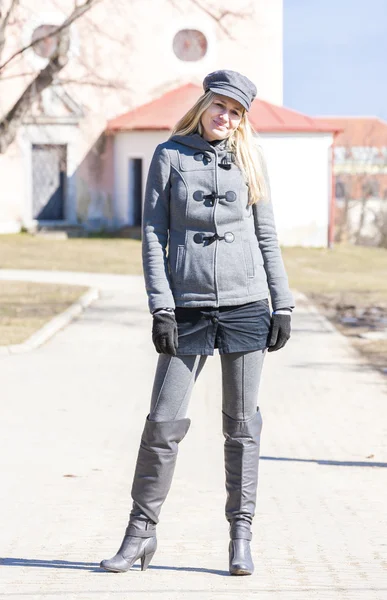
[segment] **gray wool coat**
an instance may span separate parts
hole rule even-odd
[[[254,205],[248,205],[248,188],[231,152],[227,151],[227,140],[214,147],[198,134],[184,136],[174,136],[156,147],[148,174],[143,214],[142,251],[145,281],[150,312],[163,307],[185,307],[238,305],[266,298],[270,294],[273,310],[294,306],[277,239],[266,168],[263,159],[262,165],[265,175],[267,196]]]

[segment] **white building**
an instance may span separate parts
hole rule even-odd
[[[114,227],[130,221],[130,213],[124,214],[124,203],[114,201],[113,137],[104,135],[107,121],[116,115],[152,100],[167,91],[190,82],[200,84],[206,74],[221,67],[242,71],[257,84],[260,98],[282,105],[283,79],[282,42],[282,0],[208,0],[202,9],[189,0],[131,0],[104,0],[70,27],[70,59],[66,67],[59,73],[57,85],[44,91],[40,100],[36,102],[19,131],[16,139],[0,157],[0,232],[15,232],[35,224],[70,225],[85,224],[91,227]],[[50,27],[62,23],[74,8],[74,0],[25,0],[19,8],[18,18],[11,19],[6,34],[7,43],[3,55],[4,60]],[[21,54],[0,73],[0,123],[36,74],[47,64],[51,43],[40,45]],[[152,134],[147,155],[158,135]],[[132,152],[140,152],[140,148],[132,147]],[[144,177],[147,163],[144,155]]]
[[[280,243],[284,245],[327,246],[329,241],[330,210],[333,184],[331,162],[334,127],[297,112],[275,105],[257,98],[253,103],[248,118],[257,132],[267,160],[277,227]],[[117,226],[140,224],[144,188],[149,165],[156,145],[166,140],[175,123],[194,103],[203,92],[199,86],[187,84],[169,92],[157,99],[109,121],[107,131],[114,139],[114,181],[113,210]]]

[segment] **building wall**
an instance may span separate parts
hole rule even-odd
[[[143,158],[143,190],[145,193],[145,186],[151,160],[156,146],[166,140],[169,136],[169,132],[163,131],[133,131],[117,133],[114,137],[114,217],[116,226],[133,225],[133,213],[132,208],[129,204],[129,197],[128,193],[129,181],[128,163],[130,158]]]
[[[329,218],[329,208],[331,193],[331,180],[329,158],[332,141],[332,134],[266,134],[260,136],[260,142],[263,148],[267,160],[277,229],[280,243],[287,246],[299,245],[304,246],[326,246]]]
[[[331,183],[329,163],[330,146],[332,142],[332,136],[325,134],[266,134],[260,136],[260,143],[264,151],[268,166],[276,223],[280,245],[327,246],[327,239],[330,195],[331,191]],[[146,177],[155,146],[168,138],[168,132],[147,132],[121,132],[116,135],[114,148],[115,158],[115,213],[118,225],[131,224],[131,209],[128,203],[128,161],[130,157],[143,158],[143,189],[145,190]]]
[[[108,119],[127,111],[189,81],[200,83],[208,72],[222,68],[229,68],[242,71],[256,82],[260,97],[277,104],[282,104],[282,0],[208,0],[203,7],[216,15],[229,10],[238,15],[227,14],[221,21],[221,27],[204,11],[199,9],[189,0],[131,0],[104,0],[71,27],[70,61],[58,76],[67,92],[82,107],[83,115],[77,124],[78,131],[77,142],[71,149],[73,169],[68,174],[70,178],[92,172],[96,151]],[[28,166],[30,147],[22,142],[20,136],[0,159],[0,176],[2,183],[0,194],[0,229],[18,228],[29,215],[30,195]],[[5,55],[10,54],[24,43],[28,43],[35,28],[43,24],[60,24],[73,8],[74,0],[41,0],[38,4],[32,0],[26,0],[20,8],[20,16],[9,29]],[[38,70],[45,66],[46,61],[29,50],[0,78],[0,117],[6,113]],[[72,198],[70,216],[82,221],[90,215],[104,214],[110,216],[111,192],[98,195],[95,188],[96,183],[82,175],[82,182],[70,182],[77,194],[76,201],[82,204],[81,210],[74,209]],[[208,44],[207,54],[199,61],[187,62],[177,58],[173,50],[173,38],[178,31],[186,28],[199,30],[206,36]],[[55,129],[55,114],[51,126]]]
[[[23,157],[19,147],[14,143],[11,148],[6,154],[0,155],[0,233],[15,233],[19,232],[23,224],[24,196],[24,191],[23,170],[22,163]]]

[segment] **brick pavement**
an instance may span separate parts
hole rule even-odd
[[[295,311],[293,336],[285,350],[267,355],[259,401],[264,420],[258,510],[254,525],[253,550],[257,572],[251,577],[229,577],[227,571],[227,529],[223,514],[225,493],[223,478],[219,357],[209,358],[194,390],[190,406],[191,430],[181,445],[173,487],[163,510],[159,531],[159,548],[148,571],[142,574],[137,567],[127,574],[110,574],[98,570],[98,562],[116,551],[126,525],[131,479],[141,431],[148,407],[156,356],[150,340],[150,322],[141,280],[132,278],[126,291],[104,289],[99,300],[76,321],[41,348],[29,354],[0,357],[2,413],[0,423],[2,485],[0,495],[2,522],[0,574],[0,599],[120,599],[173,600],[177,599],[344,600],[387,600],[387,531],[385,515],[387,480],[387,410],[386,379],[367,365],[340,335],[300,297]]]

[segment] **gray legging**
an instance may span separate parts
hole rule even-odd
[[[201,371],[208,356],[202,355],[172,356],[161,354],[158,360],[151,401],[149,420],[154,421],[172,421],[185,418],[193,386]],[[258,393],[261,373],[266,349],[244,353],[221,354],[222,382],[222,411],[232,418],[239,421],[250,419],[256,413]]]
[[[161,507],[167,495],[172,480],[177,453],[177,446],[188,430],[189,420],[185,418],[193,386],[205,363],[207,357],[203,355],[172,356],[161,354],[158,360],[151,402],[151,408],[143,431],[132,488],[133,507],[130,518],[130,527],[136,531],[143,528],[148,519],[157,524]],[[247,528],[243,535],[240,530],[238,535],[250,539],[250,525],[254,514],[258,468],[260,431],[262,422],[257,407],[258,391],[265,350],[221,355],[222,377],[222,402],[225,445],[226,487],[227,491],[226,516],[230,523],[234,522]],[[143,530],[141,535],[146,537]]]

